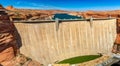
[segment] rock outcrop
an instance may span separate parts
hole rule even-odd
[[[4,66],[5,66],[7,62],[11,60],[16,56],[18,48],[17,50],[17,43],[15,33],[15,28],[13,24],[10,20],[8,15],[7,14],[6,12],[5,14],[5,9],[1,8],[0,9],[0,64]]]
[[[7,10],[11,10],[12,11],[16,9],[11,5],[12,6],[7,6],[6,8]]]
[[[14,22],[11,22],[7,13],[6,14],[6,9],[3,8],[1,4],[0,7],[0,66],[40,66],[40,63],[37,62],[32,60],[32,59],[29,58],[21,54],[20,55],[19,49],[21,45],[20,44],[20,40],[18,38],[18,34],[16,29],[13,23]]]
[[[2,5],[0,3],[0,9],[4,9]]]

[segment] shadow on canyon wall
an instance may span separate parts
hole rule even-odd
[[[21,46],[22,48],[22,42],[21,37],[16,27],[15,26],[15,31],[17,44],[17,47],[19,50]]]
[[[118,34],[120,34],[120,19],[117,19],[116,25],[117,29],[116,27],[117,33]]]

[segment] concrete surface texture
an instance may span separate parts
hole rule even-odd
[[[20,49],[21,53],[22,53],[27,56],[33,59],[38,61],[44,65],[45,65],[57,62],[64,59],[74,57],[76,56],[96,54],[98,53],[102,53],[106,54],[110,53],[114,42],[116,37],[116,19],[111,19],[107,20],[94,20],[90,23],[89,21],[73,21],[63,22],[59,23],[59,26],[57,32],[56,29],[56,24],[55,22],[47,23],[14,23],[17,29],[20,34],[22,43],[22,47]]]

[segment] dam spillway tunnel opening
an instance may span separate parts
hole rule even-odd
[[[92,22],[92,29],[90,23],[88,20],[61,20],[61,21],[60,25],[59,22],[57,23],[54,21],[34,21],[37,23],[35,23],[31,21],[26,21],[26,23],[22,22],[14,22],[15,25],[21,37],[22,45],[22,46],[20,49],[21,53],[41,63],[46,66],[49,64],[51,64],[57,61],[60,61],[68,58],[80,56],[89,55],[95,55],[99,53],[108,54],[112,53],[111,52],[112,47],[116,37],[116,19],[93,19]],[[56,29],[58,26],[59,23],[59,30],[58,28],[56,32]],[[108,58],[107,56],[106,58]]]

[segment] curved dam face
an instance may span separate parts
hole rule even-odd
[[[45,65],[68,58],[83,55],[88,55],[100,53],[110,53],[112,48],[112,46],[116,37],[116,19],[110,19],[108,20],[93,20],[92,22],[86,21],[64,21],[60,22],[59,25],[54,22],[50,22],[34,23],[26,23],[18,22],[14,23],[21,37],[22,42],[22,46],[20,49],[23,54],[36,60]]]

